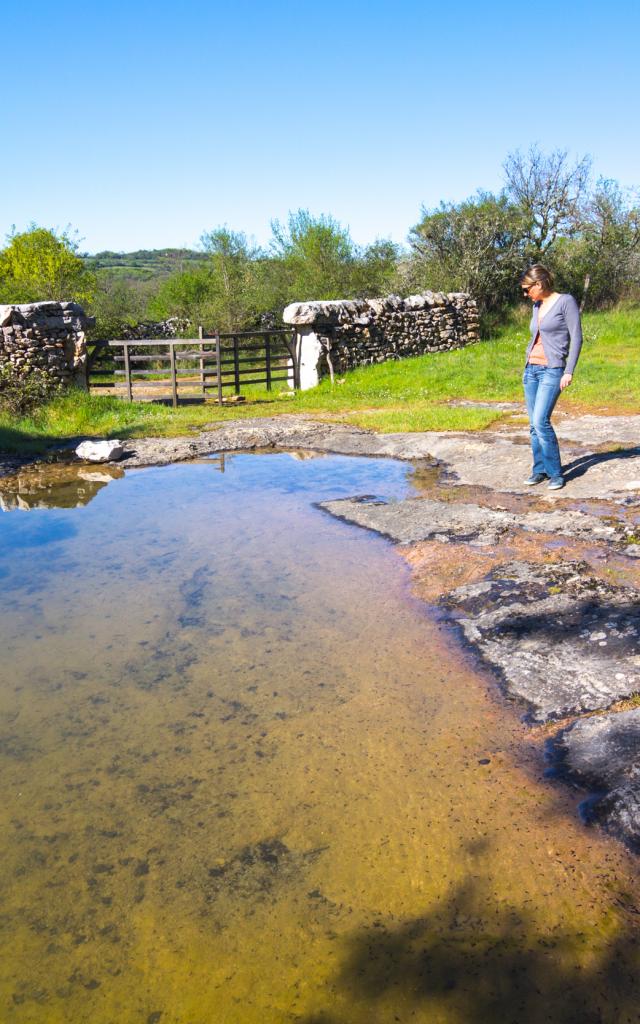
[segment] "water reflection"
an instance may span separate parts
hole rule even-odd
[[[124,474],[123,468],[108,465],[92,466],[68,464],[39,464],[25,467],[12,476],[0,478],[0,508],[4,511],[41,509],[46,508],[73,508],[85,506],[112,480],[121,478]]]
[[[17,473],[0,478],[0,510],[7,512],[18,510],[78,508],[85,506],[110,482],[123,477],[125,471],[122,466],[113,464],[61,463],[53,464],[39,463],[20,469]],[[225,468],[225,454],[220,454],[207,459],[207,464],[224,474]]]

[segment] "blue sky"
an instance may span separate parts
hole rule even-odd
[[[639,72],[640,5],[630,0],[559,2],[556,6],[498,3],[332,0],[313,3],[184,0],[174,4],[113,0],[108,4],[11,0],[3,19],[3,82],[0,97],[0,235],[33,222],[49,227],[77,229],[85,251],[196,245],[202,232],[224,224],[266,244],[272,220],[299,208],[335,216],[361,244],[383,236],[402,242],[424,206],[462,199],[480,188],[499,190],[504,157],[516,148],[568,149],[573,156],[592,155],[595,173],[629,186],[640,184]]]

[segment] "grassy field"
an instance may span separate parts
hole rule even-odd
[[[332,387],[328,379],[314,390],[292,396],[255,390],[245,404],[220,408],[214,403],[183,406],[175,410],[161,404],[129,403],[113,398],[75,393],[51,402],[34,415],[17,421],[0,412],[0,450],[40,453],[53,444],[81,436],[125,437],[184,434],[216,422],[252,416],[269,416],[287,413],[305,413],[320,419],[347,422],[378,431],[480,430],[508,415],[502,410],[456,405],[458,401],[507,402],[522,400],[521,376],[528,331],[528,317],[514,317],[495,337],[464,349],[381,364],[352,371]],[[584,347],[572,386],[561,398],[564,411],[611,413],[640,412],[640,374],[637,367],[640,350],[640,308],[635,307],[584,316]]]

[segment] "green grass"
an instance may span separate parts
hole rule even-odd
[[[498,402],[521,401],[523,357],[528,337],[528,317],[514,316],[495,337],[461,350],[417,357],[353,370],[332,387],[327,379],[317,388],[291,398],[253,388],[247,391],[247,403],[220,408],[215,403],[186,405],[174,410],[164,405],[127,402],[114,398],[76,393],[55,400],[32,416],[16,421],[0,413],[0,450],[40,453],[52,444],[80,436],[113,436],[178,435],[202,428],[207,424],[245,417],[299,413],[358,425],[383,432],[435,430],[479,430],[509,415],[505,411],[451,404],[460,400]],[[584,347],[572,387],[562,396],[561,406],[565,411],[607,413],[639,412],[640,406],[640,375],[637,370],[640,347],[640,307],[620,308],[609,312],[589,314],[584,317]]]
[[[0,450],[7,452],[42,453],[49,447],[77,437],[113,437],[170,436],[188,433],[216,421],[222,421],[251,416],[272,415],[274,406],[279,407],[285,405],[285,400],[262,403],[258,401],[220,409],[213,404],[182,405],[175,411],[168,405],[137,402],[130,403],[117,398],[73,392],[50,402],[35,414],[18,420],[0,412]]]
[[[325,380],[317,389],[297,396],[296,407],[307,410],[338,411],[399,406],[418,408],[424,405],[434,409],[439,404],[458,399],[481,401],[522,401],[522,374],[525,351],[529,336],[528,316],[515,318],[495,337],[463,349],[418,357],[355,370],[344,377],[344,384],[333,387]],[[597,411],[637,411],[640,407],[640,375],[637,370],[640,347],[640,307],[585,315],[583,324],[584,345],[573,383],[562,399],[564,407],[582,407]]]

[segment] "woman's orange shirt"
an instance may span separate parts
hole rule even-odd
[[[530,364],[543,366],[547,366],[548,362],[544,350],[541,339],[540,333],[538,332],[532,349],[529,355],[528,362]]]

